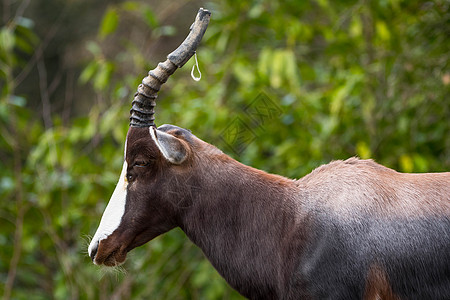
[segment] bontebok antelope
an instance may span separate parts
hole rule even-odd
[[[450,299],[450,173],[403,174],[371,161],[354,158],[321,166],[299,180],[293,180],[261,171],[239,163],[215,147],[203,141],[187,130],[173,125],[155,126],[154,119],[155,98],[160,87],[172,73],[192,56],[209,22],[210,12],[201,9],[188,37],[181,46],[143,80],[132,103],[130,125],[126,139],[123,167],[118,183],[87,251],[96,265],[114,266],[124,262],[129,251],[176,227],[180,227],[194,244],[200,247],[212,264],[231,286],[248,298],[256,299]]]

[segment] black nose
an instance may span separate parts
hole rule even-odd
[[[98,248],[98,244],[93,248],[92,249],[92,250],[90,254],[91,260],[94,261]]]

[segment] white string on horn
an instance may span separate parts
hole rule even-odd
[[[192,68],[191,73],[191,77],[196,81],[200,81],[202,75],[200,70],[199,68],[196,52],[194,53],[195,63]],[[196,67],[199,75],[197,78],[194,74],[194,71]]]

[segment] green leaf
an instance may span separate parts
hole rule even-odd
[[[294,89],[299,88],[300,84],[296,59],[294,52],[290,50],[286,50],[285,53],[285,76],[287,81],[292,89]]]
[[[13,105],[21,107],[24,107],[26,104],[26,98],[15,95],[11,95],[9,99],[9,102]]]
[[[401,170],[404,172],[412,172],[414,167],[414,163],[410,155],[405,154],[400,157],[400,162]]]
[[[110,34],[116,31],[117,27],[118,27],[119,17],[117,10],[113,7],[109,7],[102,20],[100,29],[99,34],[101,38],[104,38]]]
[[[6,52],[10,52],[13,48],[15,44],[15,37],[12,30],[11,29],[7,27],[3,27],[0,31],[0,49],[2,49]]]
[[[389,30],[385,22],[381,21],[377,21],[376,24],[376,31],[379,38],[383,41],[387,41],[390,39],[391,35]]]
[[[100,56],[102,52],[102,51],[100,47],[97,42],[92,41],[88,41],[86,46],[87,50],[93,54],[95,56]]]
[[[355,15],[352,19],[349,29],[349,33],[351,37],[356,38],[357,38],[361,37],[362,33],[362,26],[361,21],[358,15]]]
[[[167,26],[163,26],[159,27],[155,30],[155,34],[159,37],[164,36],[172,36],[176,34],[176,29],[174,26],[168,25]]]
[[[270,58],[271,60],[272,55],[272,51],[270,48],[266,47],[264,48],[263,48],[259,54],[258,65],[258,71],[259,75],[263,78],[268,78],[269,74]]]
[[[123,3],[122,4],[123,9],[131,12],[138,11],[140,8],[142,4],[138,3],[140,2],[132,1],[127,1]]]
[[[114,67],[113,63],[109,62],[104,62],[106,63],[101,64],[97,73],[94,79],[94,88],[99,91],[104,90],[109,83],[112,72],[114,68]]]
[[[79,81],[84,84],[88,82],[94,75],[97,71],[98,69],[98,65],[96,61],[91,61],[82,72],[79,78]]]
[[[10,177],[3,177],[1,178],[0,179],[0,192],[2,193],[6,193],[11,191],[15,188],[15,184],[16,184],[14,180]]]
[[[148,7],[146,7],[142,12],[144,18],[146,22],[150,28],[154,28],[158,27],[158,22],[153,10]]]
[[[275,88],[280,88],[282,82],[285,64],[285,54],[283,50],[276,50],[273,55],[272,58],[271,66],[270,81],[272,87]]]
[[[363,159],[367,159],[371,157],[371,151],[367,144],[365,142],[361,141],[359,143],[358,141],[356,148],[356,152],[359,157]]]

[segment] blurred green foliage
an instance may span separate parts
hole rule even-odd
[[[199,137],[214,144],[242,162],[273,173],[299,178],[323,163],[352,156],[371,158],[385,165],[404,172],[448,171],[450,167],[450,42],[450,13],[448,1],[385,0],[381,1],[297,1],[226,1],[198,3],[212,11],[212,21],[197,54],[203,77],[197,84],[189,75],[192,61],[174,75],[160,92],[156,118],[158,124],[170,123],[189,128]],[[67,120],[57,114],[40,114],[27,106],[28,96],[17,89],[19,75],[36,56],[35,49],[43,42],[34,31],[34,21],[16,14],[0,27],[0,261],[0,294],[10,299],[241,299],[239,295],[227,285],[180,230],[175,230],[131,252],[124,267],[109,271],[93,266],[87,254],[88,237],[93,234],[115,185],[122,164],[124,140],[128,125],[128,113],[133,92],[148,70],[156,66],[157,60],[142,55],[136,41],[128,37],[130,29],[120,30],[122,20],[130,15],[147,28],[150,38],[188,34],[159,23],[159,12],[146,2],[114,1],[102,14],[97,37],[85,43],[89,58],[78,80],[78,89],[92,89],[91,108],[84,116]],[[261,94],[277,112],[276,117],[267,115],[257,121],[249,112]],[[243,129],[247,142],[236,148],[235,140],[226,140],[231,131]],[[49,100],[41,84],[40,95],[44,112]],[[120,46],[111,56],[110,39],[120,40]],[[192,20],[197,11],[185,11],[183,17]],[[245,125],[236,129],[229,126],[236,120]],[[40,69],[40,80],[46,74]]]

